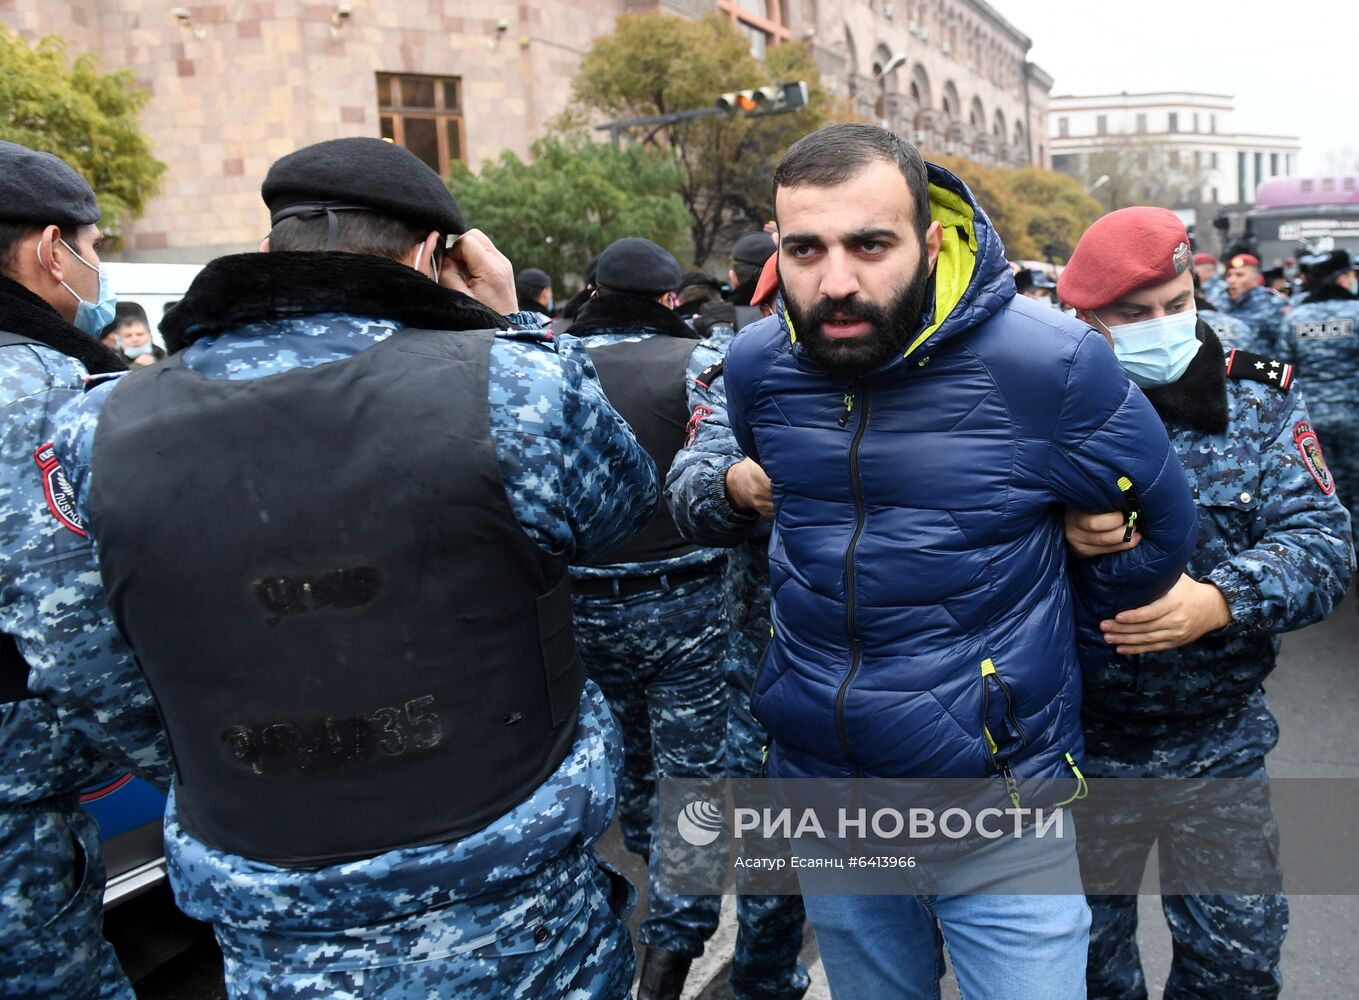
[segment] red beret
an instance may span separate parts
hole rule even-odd
[[[1193,261],[1194,265],[1207,264],[1216,264],[1216,259],[1212,254],[1201,252],[1194,254]]]
[[[770,255],[765,262],[751,298],[751,305],[758,306],[768,304],[772,305],[774,295],[778,287],[778,255],[776,253]]]
[[[1097,220],[1083,234],[1058,280],[1058,295],[1065,304],[1081,310],[1095,310],[1115,302],[1136,289],[1173,280],[1189,268],[1192,258],[1185,226],[1176,215],[1167,209],[1151,207],[1132,207],[1113,212]]]
[[[1228,265],[1229,268],[1252,267],[1258,268],[1260,263],[1258,259],[1254,256],[1249,254],[1237,254],[1230,258]]]

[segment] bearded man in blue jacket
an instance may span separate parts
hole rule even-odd
[[[778,778],[954,778],[993,781],[1017,804],[1036,790],[1075,785],[1082,747],[1077,643],[1099,650],[1099,616],[1165,592],[1181,572],[1197,535],[1193,502],[1163,426],[1141,391],[1127,381],[1105,339],[1083,324],[1017,296],[999,238],[966,186],[891,132],[864,124],[838,124],[809,135],[791,147],[774,175],[782,308],[735,339],[725,370],[732,428],[743,453],[769,476],[775,513],[770,549],[773,635],[754,687],[753,711],[770,732],[768,772]],[[946,942],[964,995],[1026,1000],[1083,997],[1089,911],[1079,894],[1022,895],[1000,889],[981,894],[894,896],[805,895],[830,985],[835,996],[935,997]],[[1125,511],[1139,546],[1069,566],[1063,542],[1063,507]],[[1046,856],[1054,884],[1078,884],[1073,841]],[[986,846],[994,864],[1025,857],[1031,832]],[[741,476],[726,483],[734,509],[753,509]]]

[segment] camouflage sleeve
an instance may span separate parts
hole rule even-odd
[[[1255,521],[1257,535],[1252,546],[1214,568],[1206,578],[1224,594],[1234,619],[1228,631],[1288,632],[1325,618],[1344,594],[1356,564],[1348,513],[1336,495],[1300,392],[1295,386],[1284,398],[1273,421],[1267,426],[1270,439],[1261,449],[1260,505]]]
[[[660,494],[656,465],[637,441],[629,426],[607,401],[587,351],[577,338],[563,337],[558,339],[564,381],[562,397],[563,449],[562,489],[565,512],[575,542],[574,559],[606,550],[641,529],[656,512]]]
[[[30,612],[27,627],[17,637],[30,669],[29,688],[55,707],[63,727],[82,736],[98,753],[164,787],[173,775],[167,746],[147,684],[108,612],[93,544],[84,531],[78,503],[70,508],[52,498],[57,493],[74,502],[67,479],[71,458],[55,446],[69,447],[70,439],[62,433],[87,399],[76,393],[44,426],[29,426],[27,442],[42,446],[50,433],[52,446],[43,473],[48,485],[43,506],[46,531],[57,535],[45,545],[46,558],[29,558],[13,580]],[[6,448],[19,443],[6,434]]]
[[[1048,482],[1057,500],[1082,511],[1136,510],[1143,541],[1134,549],[1073,561],[1077,596],[1092,610],[1102,613],[1137,607],[1164,594],[1179,576],[1193,551],[1199,528],[1194,502],[1180,464],[1161,419],[1141,391],[1128,380],[1106,341],[1092,330],[1083,338],[1073,357],[1060,412],[1049,452]]]
[[[725,481],[727,469],[744,458],[729,424],[724,382],[720,368],[721,356],[714,350],[700,346],[691,357],[688,390],[690,414],[685,447],[675,456],[665,486],[666,498],[676,525],[684,536],[697,544],[730,547],[747,539],[761,525],[758,515],[733,511],[727,496]]]

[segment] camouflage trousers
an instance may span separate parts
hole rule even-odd
[[[636,965],[626,923],[634,893],[621,874],[595,857],[593,849],[582,849],[491,898],[468,900],[395,920],[340,931],[291,934],[256,932],[219,922],[214,929],[223,952],[226,987],[231,998],[284,997],[295,1000],[537,1000],[547,997],[569,997],[581,1000],[617,1000],[628,997]]]
[[[1266,789],[1257,795],[1228,802],[1196,801],[1192,809],[1175,808],[1173,817],[1121,815],[1115,806],[1080,810],[1082,850],[1107,872],[1118,868],[1140,873],[1154,844],[1162,873],[1222,870],[1226,858],[1231,869],[1260,873],[1262,883],[1282,882],[1278,866],[1278,830]],[[1163,895],[1162,908],[1173,940],[1173,959],[1164,994],[1167,999],[1217,997],[1250,1000],[1278,997],[1283,983],[1279,963],[1289,918],[1288,902],[1280,891],[1256,894]],[[1180,741],[1145,741],[1087,730],[1085,772],[1088,777],[1203,778],[1267,778],[1264,756],[1277,740],[1277,727],[1258,693],[1247,711],[1189,727]],[[1136,941],[1137,896],[1090,895],[1092,918],[1086,982],[1090,1000],[1144,1000],[1148,995]],[[1099,880],[1082,860],[1088,892]]]
[[[577,596],[573,599],[575,637],[588,672],[602,690],[623,732],[624,768],[619,780],[620,819],[625,847],[649,861],[648,914],[637,935],[644,945],[697,957],[719,924],[720,897],[672,895],[661,890],[656,777],[721,777],[725,770],[727,694],[724,672],[727,648],[728,618],[718,565],[710,574],[672,587],[664,585],[630,596]]]
[[[133,991],[102,931],[102,906],[105,872],[97,822],[71,798],[0,809],[0,996],[7,998],[133,1000]]]
[[[737,949],[731,963],[731,991],[738,1000],[799,1000],[811,982],[799,956],[802,951],[802,930],[807,918],[800,895],[742,895],[737,896]],[[769,737],[750,709],[750,699],[764,646],[769,641],[769,589],[767,583],[761,598],[753,602],[753,611],[739,627],[731,629],[731,650],[727,665],[728,708],[727,723],[727,765],[732,777],[757,777],[760,771]],[[783,855],[788,855],[788,844],[783,844]]]

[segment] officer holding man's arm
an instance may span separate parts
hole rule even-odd
[[[1183,223],[1165,208],[1135,207],[1108,214],[1085,231],[1059,281],[1060,297],[1109,340],[1126,373],[1141,387],[1163,421],[1196,499],[1201,532],[1189,566],[1166,595],[1138,607],[1128,607],[1100,624],[1107,645],[1119,655],[1094,657],[1083,647],[1085,770],[1088,777],[1175,778],[1255,778],[1263,789],[1266,754],[1276,745],[1279,732],[1260,685],[1275,665],[1280,635],[1324,618],[1343,594],[1356,565],[1348,515],[1339,500],[1291,366],[1274,358],[1223,348],[1211,325],[1196,317],[1188,241]],[[1162,871],[1210,873],[1257,867],[1266,879],[1277,875],[1277,831],[1267,793],[1261,789],[1216,814],[1207,800],[1157,826],[1096,793],[1079,819],[1088,891],[1100,892],[1088,861],[1140,874],[1153,841],[1158,839]],[[1289,916],[1281,892],[1189,894],[1182,891],[1162,897],[1175,948],[1166,995],[1276,998],[1281,984],[1278,959]],[[1137,896],[1091,895],[1092,921],[1087,979],[1090,998],[1146,995],[1136,943]],[[1120,515],[1070,513],[1066,538],[1079,558],[1134,548]]]
[[[166,816],[167,865],[179,906],[215,926],[231,996],[618,997],[628,993],[634,962],[626,924],[631,888],[593,852],[615,814],[618,731],[598,688],[585,677],[573,636],[567,563],[619,543],[654,514],[658,493],[654,466],[583,365],[567,357],[517,309],[511,264],[464,217],[440,177],[406,150],[373,138],[343,138],[304,148],[274,163],[261,190],[274,226],[259,252],[210,262],[162,325],[172,356],[88,393],[72,410],[64,448],[82,509],[88,512],[113,615],[137,652],[164,716],[178,768]]]
[[[92,190],[78,174],[56,156],[0,141],[0,487],[0,821],[0,996],[132,998],[132,990],[101,930],[104,867],[98,826],[77,802],[81,787],[119,770],[134,770],[162,785],[170,780],[168,753],[150,695],[130,653],[109,620],[85,522],[77,515],[72,491],[52,448],[60,404],[81,394],[86,376],[124,369],[122,362],[96,339],[114,310],[97,254],[99,213]]]

